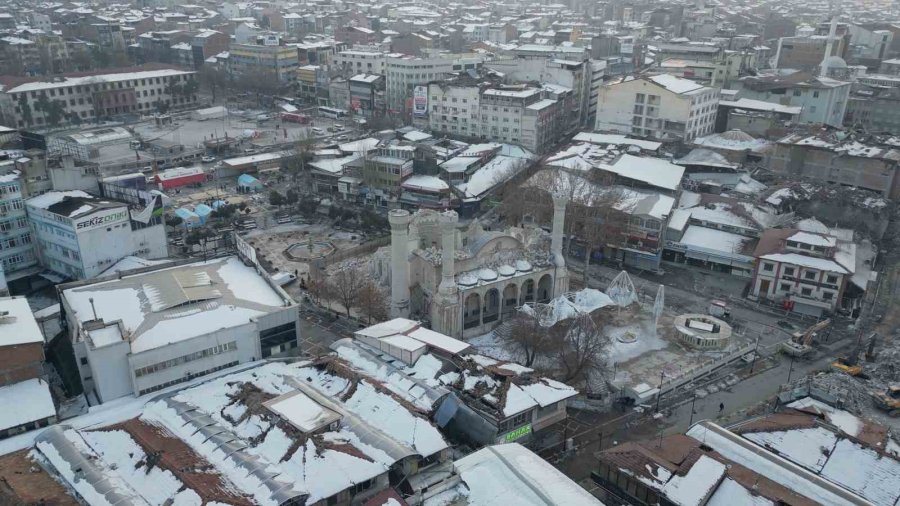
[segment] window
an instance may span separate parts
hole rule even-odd
[[[838,279],[836,275],[828,275],[826,279],[828,284],[836,284]]]
[[[794,274],[794,268],[792,267],[785,267],[783,272],[785,276],[793,276]]]
[[[812,291],[810,288],[803,288],[802,287],[801,292],[802,295],[807,297],[811,295]]]
[[[822,299],[828,301],[832,300],[834,296],[834,292],[823,291],[822,294]]]
[[[773,272],[774,270],[774,264],[767,263],[763,263],[762,268],[763,266],[763,271],[768,272]]]
[[[793,96],[797,96],[797,97],[801,96],[802,92],[801,90],[794,90],[793,92]]]
[[[804,278],[808,280],[815,280],[818,274],[814,271],[806,271],[804,274]]]
[[[81,357],[80,360],[80,364],[83,365],[88,365],[88,361],[87,357]]]
[[[791,285],[787,283],[782,283],[780,286],[781,291],[787,292],[790,291]]]
[[[818,98],[819,96],[819,91],[814,91],[813,94],[813,98]]]

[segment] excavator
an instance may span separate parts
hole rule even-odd
[[[864,344],[864,339],[859,339],[857,343],[846,357],[839,357],[831,364],[832,368],[845,373],[851,376],[866,380],[867,376],[863,373],[863,369],[859,362],[859,357]]]
[[[871,395],[876,407],[884,411],[887,411],[890,416],[895,417],[900,417],[900,384],[888,386],[883,392],[872,392]]]
[[[791,339],[782,343],[780,347],[781,351],[790,356],[801,358],[805,358],[812,354],[814,350],[812,344],[815,337],[821,332],[830,327],[832,323],[831,319],[824,319],[812,325],[804,330],[793,333]]]

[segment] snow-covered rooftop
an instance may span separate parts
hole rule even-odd
[[[129,338],[132,353],[138,353],[227,328],[243,325],[262,315],[281,309],[291,301],[287,300],[253,269],[244,265],[236,256],[209,261],[187,264],[66,289],[61,295],[80,324],[93,319],[95,309],[97,318],[109,323],[121,320],[122,333]]]
[[[602,169],[626,178],[646,183],[650,185],[668,190],[674,190],[679,187],[684,173],[684,167],[672,163],[666,160],[661,159],[635,156],[624,154],[611,165],[602,165]]]
[[[26,297],[0,297],[0,347],[26,344],[43,343],[44,339],[29,305]]]
[[[602,506],[601,502],[542,458],[517,443],[485,447],[454,462],[454,466],[463,483],[448,495],[464,504],[478,506],[513,504],[520,506],[544,506],[548,504],[574,506]]]
[[[158,70],[103,74],[78,77],[64,77],[60,79],[52,81],[36,81],[15,86],[5,91],[9,93],[36,91],[85,85],[103,83],[118,82],[132,80],[151,79],[194,74],[194,72],[174,69],[162,69]]]
[[[34,378],[0,387],[0,406],[4,406],[0,411],[0,431],[1,431],[38,421],[42,421],[47,418],[56,416],[56,411],[48,383],[40,378]]]

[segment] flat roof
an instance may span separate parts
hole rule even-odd
[[[11,93],[44,90],[92,84],[115,82],[139,79],[146,79],[191,74],[195,73],[192,71],[186,71],[175,69],[162,69],[160,70],[140,71],[94,75],[74,77],[63,77],[56,81],[51,82],[43,81],[32,82],[19,85],[6,90],[7,93]]]
[[[678,188],[684,173],[684,167],[672,163],[666,160],[654,158],[632,156],[624,153],[615,163],[608,165],[601,165],[600,168],[624,177],[649,184],[663,189],[674,190]]]
[[[0,432],[8,429],[51,417],[56,416],[56,411],[48,383],[41,379],[34,378],[0,387],[0,403],[5,409],[0,410]]]
[[[26,297],[2,297],[0,301],[0,346],[11,346],[24,344],[43,343],[44,339],[29,305]]]
[[[124,339],[130,339],[131,353],[138,353],[157,348],[226,328],[236,327],[250,322],[253,318],[281,309],[293,301],[282,297],[264,277],[233,256],[224,258],[169,267],[115,279],[66,288],[60,295],[68,304],[75,318],[82,324],[94,319],[93,312],[107,324],[120,320]],[[102,343],[91,342],[96,348]],[[103,344],[113,344],[104,339]]]

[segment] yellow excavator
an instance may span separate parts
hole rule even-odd
[[[900,384],[888,386],[884,391],[871,393],[872,398],[876,406],[880,409],[888,412],[891,417],[900,417]]]

